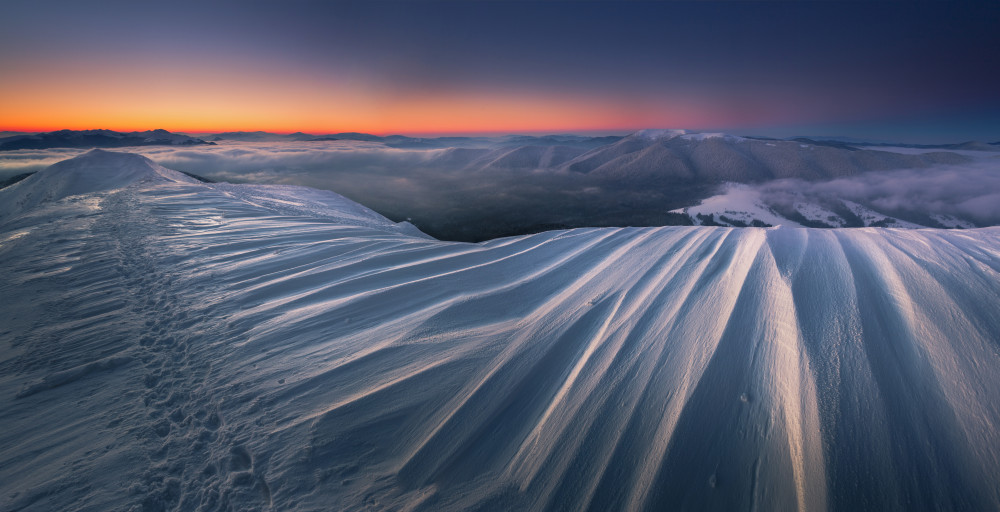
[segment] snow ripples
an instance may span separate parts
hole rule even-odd
[[[35,505],[201,509],[624,509],[991,509],[1000,507],[1000,301],[1000,231],[740,229],[698,227],[579,229],[469,244],[429,241],[375,222],[360,227],[268,208],[258,188],[248,203],[236,188],[184,183],[134,185],[129,194],[61,228],[41,226],[0,246],[0,260],[13,279],[1,286],[14,314],[52,313],[7,329],[3,367],[3,446],[33,445],[7,450],[0,476],[5,510]],[[53,288],[42,252],[70,270],[58,274],[75,285]],[[108,398],[124,391],[126,399],[109,408],[71,406],[91,396]],[[58,430],[42,424],[58,406],[72,421]],[[69,469],[43,467],[68,448]],[[93,473],[94,468],[117,475],[122,493]],[[82,243],[56,244],[56,233],[65,232]],[[82,454],[105,440],[112,449]],[[59,354],[58,361],[44,364],[44,353]]]

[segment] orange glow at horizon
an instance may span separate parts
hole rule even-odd
[[[130,64],[65,62],[31,66],[0,84],[0,130],[36,132],[64,129],[109,129],[119,131],[138,131],[159,128],[177,132],[202,133],[261,130],[279,133],[300,131],[317,134],[353,131],[384,135],[397,133],[419,135],[448,134],[624,131],[653,126],[696,128],[711,124],[718,116],[690,102],[675,105],[624,98],[598,98],[581,94],[503,91],[431,91],[398,93],[363,77],[297,76],[294,71],[265,73],[250,66],[230,65],[223,67],[207,61],[193,69],[191,61],[169,65],[139,61]]]
[[[112,98],[89,98],[78,103],[66,95],[54,102],[50,96],[26,97],[22,93],[16,103],[0,99],[0,108],[4,113],[0,123],[0,130],[34,132],[60,130],[109,129],[119,131],[139,131],[160,128],[175,132],[205,133],[260,130],[277,133],[305,132],[310,133],[364,132],[382,135],[395,134],[468,134],[631,130],[647,126],[693,126],[693,115],[660,116],[654,121],[649,115],[629,116],[629,112],[611,107],[542,98],[498,98],[490,97],[453,99],[439,98],[413,99],[405,104],[396,102],[376,103],[366,108],[351,108],[350,102],[326,98],[302,99],[295,101],[230,96],[221,101],[212,94],[195,98],[160,98],[153,102],[127,94]]]

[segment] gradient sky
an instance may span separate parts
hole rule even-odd
[[[965,2],[572,2],[568,1],[366,2],[148,2],[4,0],[0,4],[0,130],[108,129],[207,132],[238,130],[428,134],[540,132],[622,133],[649,126],[771,135],[838,135],[911,141],[1000,140],[1000,1],[967,6]]]

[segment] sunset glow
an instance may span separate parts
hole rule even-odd
[[[1000,138],[997,56],[989,50],[998,43],[989,8],[937,10],[928,4],[902,12],[890,5],[874,4],[859,18],[852,4],[779,2],[757,5],[704,2],[634,3],[627,10],[609,3],[437,2],[297,2],[292,6],[212,3],[159,5],[110,2],[99,6],[57,1],[5,3],[0,9],[0,130],[23,131],[103,128],[126,131],[156,128],[185,132],[253,131],[328,133],[351,131],[421,135],[462,133],[625,132],[654,126],[747,133],[785,126],[791,135],[807,127],[850,135],[908,126],[914,136]],[[936,34],[934,48],[921,43],[926,33]]]
[[[392,91],[380,93],[378,84],[328,77],[295,76],[293,69],[274,74],[262,69],[226,67],[224,62],[171,62],[155,65],[144,61],[125,66],[113,62],[79,63],[70,61],[48,64],[24,63],[24,72],[0,84],[0,111],[4,112],[2,129],[16,131],[38,131],[103,128],[123,131],[144,130],[152,127],[191,132],[267,130],[278,133],[300,131],[315,133],[358,131],[379,134],[399,133],[416,134],[607,131],[630,131],[646,126],[683,126],[696,129],[718,126],[749,126],[768,113],[751,112],[711,98],[685,94],[631,98],[576,91],[548,92],[489,90]],[[773,106],[768,121],[788,121],[779,117],[781,106]]]

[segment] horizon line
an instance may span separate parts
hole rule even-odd
[[[538,135],[592,135],[596,134],[611,135],[631,134],[648,128],[582,128],[576,129],[570,128],[546,130],[533,129],[484,131],[478,130],[463,131],[459,130],[439,131],[366,131],[346,129],[332,130],[285,129],[276,130],[256,129],[170,129],[161,127],[149,128],[111,128],[107,127],[69,128],[64,127],[52,128],[0,126],[0,132],[35,133],[47,133],[66,130],[75,131],[105,130],[125,133],[162,130],[177,134],[188,134],[211,135],[223,133],[264,133],[280,135],[287,135],[298,133],[320,136],[347,133],[357,133],[382,137],[395,136],[426,137],[471,136]],[[713,131],[693,128],[681,128],[690,131]]]
[[[27,134],[49,133],[60,131],[80,131],[103,130],[124,133],[164,130],[170,133],[191,136],[204,136],[228,133],[263,133],[277,135],[288,135],[298,133],[318,137],[354,133],[382,137],[399,136],[416,138],[467,137],[542,136],[555,136],[566,135],[591,137],[612,136],[627,136],[645,130],[681,130],[691,133],[719,133],[754,138],[790,139],[800,137],[819,137],[833,139],[855,139],[875,143],[925,144],[953,144],[969,142],[1000,143],[1000,139],[995,141],[988,137],[982,138],[957,138],[944,136],[930,143],[925,136],[923,142],[906,141],[913,138],[903,134],[875,136],[863,134],[831,133],[821,133],[827,130],[805,127],[775,127],[769,126],[734,128],[654,128],[648,127],[629,129],[618,128],[598,129],[587,128],[581,129],[530,130],[518,131],[436,131],[432,132],[360,131],[351,130],[329,131],[280,130],[272,131],[259,129],[253,130],[180,130],[157,127],[141,129],[120,129],[100,127],[90,128],[60,128],[48,129],[0,126],[0,132]],[[777,135],[776,132],[787,132],[783,135]],[[850,130],[838,130],[842,132]]]

